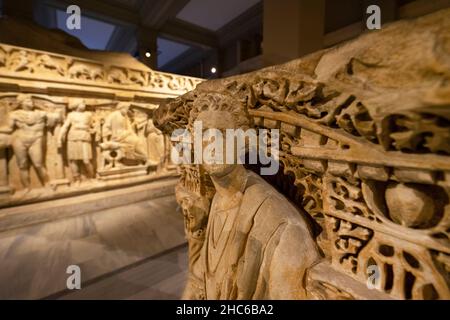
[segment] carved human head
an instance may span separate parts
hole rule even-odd
[[[126,102],[119,102],[117,106],[117,108],[123,116],[127,115],[130,109],[130,104]]]
[[[81,112],[85,111],[86,107],[86,105],[84,99],[73,99],[69,105],[69,108],[73,110],[75,110]]]
[[[240,129],[244,131],[250,127],[250,120],[245,109],[240,102],[228,94],[218,93],[206,93],[200,95],[194,100],[193,107],[190,113],[190,117],[188,126],[194,134],[194,140],[197,133],[195,129],[196,124],[201,123],[203,133],[202,140],[203,146],[202,151],[207,149],[210,141],[206,140],[204,134],[214,132],[220,133],[224,140],[222,146],[222,150],[213,150],[212,158],[222,159],[222,161],[212,162],[203,160],[202,165],[205,171],[212,176],[222,176],[233,170],[237,164],[237,160],[240,155],[236,148],[236,144],[233,142],[232,147],[227,146],[227,138],[226,129]],[[233,162],[223,161],[231,154]],[[213,141],[218,137],[212,137]],[[221,154],[216,158],[217,153]]]
[[[26,94],[19,94],[16,99],[18,104],[22,109],[27,110],[32,110],[34,106],[33,101],[30,95]]]
[[[202,236],[204,232],[204,228],[207,222],[208,215],[210,203],[207,197],[198,194],[189,190],[182,185],[178,184],[175,188],[175,193],[177,201],[180,205],[182,209],[184,215],[186,219],[185,222],[185,226],[187,230],[193,237],[198,238]]]

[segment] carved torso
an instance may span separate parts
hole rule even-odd
[[[27,110],[17,110],[12,112],[10,116],[14,123],[17,128],[16,132],[16,136],[33,137],[42,137],[43,135],[46,122],[46,113],[43,111],[35,110],[31,111]]]
[[[305,222],[299,212],[269,185],[251,172],[250,176],[239,206],[221,211],[216,208],[217,194],[213,201],[204,244],[202,252],[201,262],[204,266],[204,275],[205,295],[206,299],[261,299],[272,298],[291,299],[306,298],[302,282],[306,269],[318,260],[319,256],[313,239]]]
[[[121,141],[131,134],[134,134],[130,120],[125,116],[121,115],[120,111],[115,111],[108,116],[105,122],[104,129],[104,135],[110,135],[113,141]]]
[[[76,111],[68,114],[68,119],[71,123],[71,127],[68,134],[68,141],[91,141],[91,133],[90,133],[92,118],[92,114],[89,112],[80,112]]]

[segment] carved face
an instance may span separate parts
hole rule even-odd
[[[77,104],[76,109],[77,111],[81,112],[85,111],[86,107],[85,102],[83,101],[81,101]]]
[[[21,103],[21,105],[22,109],[27,110],[32,110],[33,108],[33,102],[31,98],[28,98],[24,99]]]
[[[226,149],[226,144],[224,143],[221,151],[220,146],[218,148],[212,149],[209,141],[205,140],[202,142],[203,148],[203,159],[202,166],[205,171],[211,176],[221,177],[231,172],[236,165],[236,162],[229,163],[226,159],[227,153],[232,154],[234,160],[234,150],[230,150],[230,151]]]
[[[178,203],[179,202],[186,220],[185,221],[185,225],[187,230],[196,238],[202,237],[207,220],[209,206],[209,202],[206,198],[199,195],[195,193],[190,191],[181,185],[176,185],[175,192]]]
[[[129,104],[124,103],[120,103],[118,107],[119,110],[122,115],[125,116],[128,114],[130,108]]]
[[[235,144],[227,147],[227,140],[226,129],[236,128],[236,122],[234,118],[230,113],[222,111],[207,111],[199,114],[196,121],[201,121],[202,129],[202,165],[204,170],[211,176],[217,176],[219,177],[227,174],[233,170],[237,163]],[[220,139],[223,143],[216,143],[218,139],[217,135],[221,135]],[[194,137],[198,139],[195,135],[199,132],[194,132]],[[198,152],[196,149],[194,152]]]
[[[233,171],[233,170],[237,164],[203,164],[203,169],[211,176],[220,177],[224,176]]]

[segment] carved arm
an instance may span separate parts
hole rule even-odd
[[[58,148],[61,148],[62,146],[62,144],[66,137],[68,131],[71,125],[71,121],[69,116],[64,123],[60,131],[58,138]]]
[[[4,127],[0,127],[0,133],[9,134],[11,134],[14,130],[15,126],[15,122],[14,118],[9,117],[7,124]]]

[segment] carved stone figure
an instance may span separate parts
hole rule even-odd
[[[149,162],[153,164],[160,164],[161,160],[164,155],[164,137],[161,131],[155,127],[152,119],[148,119],[146,124],[146,128],[148,147],[148,154]]]
[[[42,54],[44,55],[40,55],[36,58],[35,63],[37,67],[41,67],[48,70],[52,71],[56,71],[60,76],[64,76],[65,72],[64,67],[59,63],[46,54]]]
[[[76,110],[69,113],[61,129],[58,141],[59,141],[59,147],[62,147],[62,143],[67,139],[67,158],[69,162],[72,173],[73,182],[80,182],[81,178],[80,169],[83,164],[89,177],[94,178],[94,168],[92,162],[92,140],[93,128],[92,113],[85,110],[86,106],[83,99],[75,99],[69,106],[70,109],[74,109]]]
[[[326,49],[282,65],[228,78],[204,82],[194,90],[159,107],[155,112],[155,125],[170,136],[176,129],[192,128],[192,120],[202,119],[204,128],[224,128],[241,127],[232,119],[247,118],[250,126],[263,129],[278,129],[280,133],[280,172],[266,179],[313,220],[314,240],[326,258],[308,268],[306,283],[306,298],[318,299],[449,299],[450,295],[450,206],[450,115],[448,34],[450,29],[450,8],[423,17],[397,22],[331,49]],[[204,298],[279,297],[277,284],[269,285],[269,295],[255,295],[261,287],[253,285],[264,270],[256,267],[274,252],[268,246],[261,259],[259,244],[269,243],[251,230],[274,230],[278,216],[294,211],[285,198],[273,196],[274,189],[252,174],[247,176],[242,168],[225,170],[223,165],[211,166],[200,164],[204,171],[195,171],[195,165],[181,166],[182,179],[176,195],[186,217],[190,262],[190,280],[185,297]],[[301,266],[303,259],[273,256],[274,265],[283,261],[285,265],[278,267],[279,285],[289,291],[295,281],[301,280],[301,272],[284,272],[291,277],[291,283],[283,283],[282,274],[286,268]],[[211,197],[200,187],[207,176],[212,180],[216,192],[207,215],[204,208]],[[316,251],[294,238],[286,250],[297,250],[292,256],[306,249],[314,255]],[[245,221],[238,220],[237,227],[243,232],[235,233],[232,216],[246,218],[246,212],[250,218],[248,228]],[[270,194],[264,202],[251,185],[253,180],[262,194]],[[236,238],[242,234],[242,242],[236,241],[231,255],[227,249]],[[255,247],[250,256],[242,254],[250,243]],[[226,108],[219,122],[211,108],[219,112]],[[252,270],[252,278],[243,277],[241,271]],[[261,204],[259,208],[245,208],[246,203]],[[268,214],[264,207],[272,203],[274,209]],[[287,217],[287,227],[294,221]],[[222,264],[231,261],[227,268]]]
[[[34,110],[34,105],[31,96],[24,94],[17,95],[17,105],[19,110],[12,111],[9,115],[9,120],[6,128],[0,129],[0,133],[13,133],[11,140],[12,148],[16,156],[17,164],[20,170],[20,175],[21,183],[28,192],[30,186],[29,166],[30,167],[29,158],[35,169],[42,184],[48,183],[48,175],[44,163],[44,131],[47,120],[47,113],[40,110]]]
[[[141,72],[133,70],[128,70],[128,78],[131,84],[137,84],[141,86],[145,86],[146,84],[146,80],[144,74]]]
[[[199,255],[194,260],[188,284],[184,294],[184,298],[229,299],[297,299],[306,298],[304,283],[307,269],[319,260],[320,256],[306,220],[288,201],[271,186],[258,176],[248,171],[240,164],[203,163],[199,165],[211,179],[216,192],[210,206],[207,224],[201,250],[193,250]],[[202,121],[204,131],[212,128],[222,130],[229,128],[247,128],[251,122],[241,111],[239,102],[227,96],[215,93],[210,93],[215,99],[198,99],[194,104],[189,122]],[[184,207],[192,215],[196,214],[191,205],[183,203],[190,197],[179,187],[177,194]],[[200,229],[196,222],[205,220],[201,217],[192,217],[189,230]],[[191,202],[197,202],[197,206],[202,207],[196,197]],[[201,207],[196,213],[202,213]],[[233,153],[237,150],[226,150]]]
[[[8,61],[8,67],[10,70],[18,72],[23,71],[30,71],[32,70],[30,54],[23,50],[18,50],[20,51],[15,51],[11,53],[9,58]]]
[[[96,81],[102,79],[103,79],[103,72],[97,65],[93,65],[81,62],[75,62],[69,67],[68,72],[68,74],[71,79],[84,80],[91,80]]]
[[[188,283],[183,294],[183,298],[188,299],[205,299],[204,281],[200,280],[204,277],[204,266],[201,260],[202,249],[205,239],[206,227],[208,219],[210,204],[210,199],[185,187],[181,184],[178,184],[175,189],[176,198],[182,209],[185,223],[185,231],[188,242],[189,260],[189,274]]]
[[[137,136],[135,126],[128,115],[130,111],[130,103],[118,103],[117,110],[108,115],[103,126],[103,137],[104,141],[101,145],[102,149],[108,151],[113,149],[118,156],[115,162],[118,165],[122,159],[136,160],[144,164],[147,160],[147,155],[145,145],[143,145],[142,140]]]
[[[109,71],[108,76],[107,78],[110,83],[125,84],[126,84],[127,79],[126,72],[124,69],[115,68],[110,70]]]
[[[158,72],[148,68],[127,54],[104,53],[100,55],[87,51],[83,53],[76,51],[74,55],[60,54],[71,50],[55,52],[33,49],[26,45],[21,47],[4,43],[0,43],[0,101],[0,208],[49,200],[79,194],[149,181],[160,177],[173,176],[175,168],[169,164],[167,153],[171,151],[166,146],[166,139],[152,124],[152,107],[167,97],[173,97],[185,92],[204,80],[188,77]],[[34,110],[16,110],[15,97],[20,93],[33,93]],[[67,101],[82,99],[90,107],[89,112],[73,110],[67,113]],[[130,97],[128,105],[132,104],[131,112],[118,112],[116,97]],[[92,178],[90,182],[73,189],[69,184],[76,185],[83,176]],[[179,79],[189,78],[184,85],[173,90],[169,87],[171,82],[185,83]],[[160,87],[149,80],[163,77],[168,80]],[[94,128],[88,133],[81,128],[90,123]],[[46,180],[51,188],[41,188],[40,180]],[[107,183],[94,183],[94,179],[99,179]],[[36,170],[30,169],[31,164]],[[58,148],[59,143],[63,148]]]

